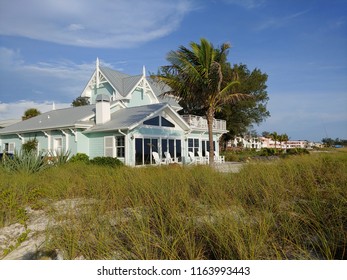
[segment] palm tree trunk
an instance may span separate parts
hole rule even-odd
[[[214,164],[214,154],[213,137],[213,127],[214,113],[214,109],[210,107],[207,111],[207,121],[208,127],[209,145],[209,164],[212,165]]]

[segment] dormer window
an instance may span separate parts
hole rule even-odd
[[[160,126],[159,121],[159,116],[155,117],[151,119],[149,119],[143,122],[144,125],[159,126]]]
[[[175,127],[175,125],[171,122],[165,118],[163,117],[161,117],[161,126],[168,127]]]
[[[175,127],[175,125],[171,122],[165,118],[161,116],[156,116],[156,117],[149,119],[143,122],[144,125],[156,126],[167,127]]]

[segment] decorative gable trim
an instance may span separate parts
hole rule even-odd
[[[144,118],[140,121],[135,123],[128,128],[130,131],[140,125],[143,125],[143,123],[159,115],[164,117],[165,118],[167,117],[160,114],[160,113],[165,111],[168,115],[171,115],[171,117],[178,125],[180,127],[185,131],[189,131],[191,129],[190,128],[186,122],[182,119],[178,113],[169,106],[169,104],[164,105],[164,106],[153,112],[151,114]]]
[[[160,103],[152,88],[146,78],[147,77],[142,77],[136,85],[129,91],[125,97],[125,99],[131,99],[132,95],[132,94],[137,88],[141,88],[143,90],[144,94],[148,94],[150,98],[151,102],[152,100],[151,104],[158,103]]]

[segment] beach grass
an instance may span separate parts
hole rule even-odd
[[[321,153],[291,157],[269,162],[252,162],[245,165],[239,173],[221,173],[208,166],[153,166],[140,168],[96,166],[79,162],[65,164],[33,174],[12,173],[0,168],[0,228],[18,222],[26,223],[25,207],[44,210],[55,223],[46,229],[46,241],[44,247],[47,251],[59,249],[66,259],[183,259],[347,259],[347,153],[343,151],[333,153]]]

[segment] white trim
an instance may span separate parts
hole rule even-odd
[[[70,128],[69,129],[74,136],[75,143],[76,141],[77,143],[77,135],[78,135],[76,130],[74,130]]]
[[[61,131],[65,137],[65,152],[68,152],[69,146],[69,134],[63,130],[61,128],[60,132]]]
[[[24,138],[25,137],[21,136],[18,132],[17,135],[20,139],[22,143],[23,145],[25,140]]]
[[[51,151],[51,143],[52,139],[51,141],[51,135],[47,133],[49,132],[44,131],[42,131],[47,138],[47,150],[50,151]]]

